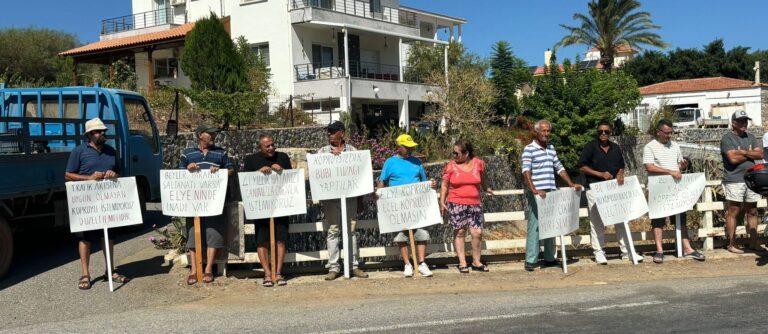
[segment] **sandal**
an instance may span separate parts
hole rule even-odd
[[[466,266],[459,266],[458,269],[460,273],[464,274],[468,274],[469,272],[469,268]]]
[[[188,276],[186,281],[187,285],[193,285],[197,283],[198,282],[196,278],[196,274],[193,273]]]
[[[730,252],[736,254],[743,254],[744,252],[745,251],[737,247],[733,246],[728,246],[727,249]]]
[[[653,262],[658,264],[662,264],[663,262],[664,254],[660,252],[656,252],[653,257]]]
[[[203,278],[203,283],[211,283],[214,281],[214,277],[212,273],[204,273]]]
[[[269,279],[265,278],[262,283],[262,286],[265,287],[270,288],[274,286],[274,283]]]
[[[280,274],[278,274],[277,277],[277,285],[279,286],[283,286],[287,285],[287,280]]]
[[[78,281],[78,288],[81,290],[89,290],[91,287],[91,283],[90,276],[88,275],[83,275],[85,276],[81,276]]]
[[[483,263],[479,266],[477,266],[471,265],[471,267],[472,271],[487,272],[489,272],[489,269],[487,265]]]
[[[114,271],[113,270],[112,278],[112,282],[124,284],[130,281],[131,279]],[[107,278],[108,274],[108,272],[104,274],[105,281],[109,280]]]

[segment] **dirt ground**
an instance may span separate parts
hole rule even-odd
[[[708,277],[750,275],[760,274],[766,271],[765,265],[768,261],[768,254],[760,256],[755,254],[734,255],[721,250],[707,252],[708,261],[700,262],[689,259],[678,259],[668,254],[663,265],[653,264],[651,258],[646,256],[644,262],[636,266],[616,258],[610,259],[608,266],[597,265],[590,259],[578,259],[568,265],[568,274],[564,274],[561,268],[538,269],[533,272],[523,271],[521,262],[499,263],[490,263],[490,273],[459,274],[454,265],[434,268],[434,278],[403,278],[400,271],[370,271],[368,279],[348,279],[340,278],[331,282],[324,281],[324,275],[310,275],[290,277],[288,285],[284,287],[265,288],[261,286],[261,270],[246,270],[230,271],[230,277],[218,277],[214,283],[200,287],[183,285],[183,281],[189,270],[176,266],[167,276],[167,280],[174,280],[173,289],[183,290],[185,294],[194,291],[202,298],[201,303],[210,305],[239,303],[252,304],[264,299],[269,299],[271,303],[286,304],[301,304],[321,302],[329,297],[347,299],[365,299],[383,296],[421,294],[453,294],[477,292],[512,291],[523,289],[544,289],[591,285],[614,285],[629,282],[641,282],[681,277]]]

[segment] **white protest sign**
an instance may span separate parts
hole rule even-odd
[[[442,223],[442,218],[440,214],[436,191],[431,186],[430,181],[391,187],[386,187],[378,190],[379,197],[377,201],[377,215],[380,233],[388,233],[420,228]]]
[[[616,180],[605,181],[591,184],[590,189],[594,196],[598,211],[605,226],[623,223],[637,218],[648,212],[648,205],[644,194],[640,186],[639,179],[635,176],[629,176],[624,179],[624,184],[620,186]]]
[[[258,171],[252,172],[239,172],[238,177],[246,219],[260,219],[303,214],[307,213],[304,169],[295,170],[284,170],[267,174]]]
[[[311,192],[313,200],[323,200],[356,197],[373,192],[373,177],[370,153],[368,150],[342,152],[339,156],[328,153],[316,154],[307,154],[307,160]]]
[[[547,193],[544,199],[537,195],[535,196],[538,212],[539,236],[540,240],[546,239],[567,234],[579,228],[579,212],[581,191],[577,191],[571,188],[568,188]]]
[[[70,229],[71,233],[141,224],[143,223],[135,177],[125,177],[121,178],[87,181],[77,181],[65,182],[69,215]]]
[[[160,170],[161,193],[162,209],[164,215],[180,217],[201,217],[214,216],[222,214],[227,188],[228,174],[226,169],[222,169],[213,174],[208,170],[201,170],[193,172],[181,169]]]
[[[695,173],[691,174],[683,174],[681,180],[676,180],[671,176],[667,175],[663,176],[649,176],[648,180],[649,200],[648,198],[649,214],[651,219],[666,217],[685,212],[691,209],[698,201],[706,185],[706,180],[703,173]]]

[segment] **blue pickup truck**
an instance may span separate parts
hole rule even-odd
[[[162,165],[162,152],[157,125],[146,100],[140,94],[129,91],[102,88],[97,85],[92,87],[38,88],[7,88],[0,82],[0,277],[7,273],[12,260],[14,247],[13,234],[22,229],[67,227],[67,204],[64,183],[65,168],[70,152],[77,146],[85,142],[84,129],[87,120],[97,117],[101,118],[107,127],[107,143],[116,148],[122,176],[136,176],[143,208],[147,201],[160,200],[159,171]]]

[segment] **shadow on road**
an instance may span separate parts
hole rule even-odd
[[[23,231],[14,235],[15,248],[14,253],[14,258],[7,276],[0,281],[0,291],[41,274],[79,259],[77,248],[78,239],[66,229],[39,231]],[[110,235],[116,245],[149,232],[153,223],[160,227],[170,224],[170,218],[164,216],[159,212],[148,212],[144,219],[145,224],[134,227],[127,227],[111,230]],[[135,268],[137,274],[131,273],[133,278],[137,275],[146,276],[145,272],[155,270],[168,270],[161,267],[163,260],[161,256],[159,260],[151,259],[152,263],[143,264],[146,268]],[[93,243],[92,248],[92,256],[104,257],[102,254],[94,254],[102,250],[100,243]],[[100,273],[104,268],[95,268],[92,263],[91,272]],[[130,262],[120,268],[134,267]],[[118,258],[127,254],[117,254]],[[79,276],[79,272],[72,274]]]

